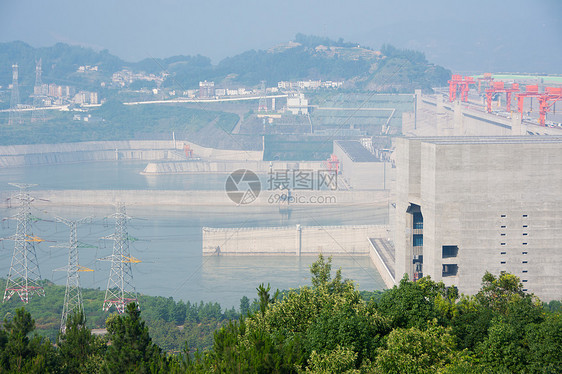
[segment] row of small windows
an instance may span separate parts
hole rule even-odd
[[[500,233],[501,236],[506,236],[506,233]],[[523,236],[528,236],[528,233],[522,233]]]
[[[522,216],[523,218],[527,218],[529,216],[527,214],[523,214]],[[506,218],[506,214],[503,214],[499,217],[503,218]]]
[[[508,253],[504,251],[503,251],[499,253],[502,255],[504,255]],[[526,251],[520,252],[524,255],[526,255],[529,253]]]

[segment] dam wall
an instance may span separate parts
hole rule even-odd
[[[113,205],[120,202],[128,205],[141,206],[237,206],[224,191],[214,191],[206,190],[202,191],[188,190],[37,190],[29,189],[30,194],[35,198],[33,206],[86,206],[93,205],[104,206]],[[244,206],[278,207],[283,209],[319,206],[345,206],[361,204],[369,204],[375,206],[388,207],[388,191],[303,191],[293,194],[293,203],[279,203],[281,191],[271,191],[267,190],[260,193],[256,200]],[[0,201],[8,201],[17,191],[0,191]]]
[[[154,174],[170,174],[193,173],[230,173],[239,169],[248,169],[259,174],[266,174],[273,170],[324,170],[325,168],[321,162],[308,161],[302,162],[280,162],[258,161],[254,160],[240,161],[220,160],[222,161],[181,161],[159,162],[150,162],[141,174],[149,175]]]
[[[187,141],[142,141],[132,140],[130,141],[100,141],[69,143],[0,146],[0,167],[17,167],[35,165],[95,161],[126,160],[144,160],[148,161],[165,160],[177,160],[183,158],[183,144],[189,144],[195,156],[211,160],[236,160],[240,161],[249,160],[261,160],[264,152],[258,151],[224,150],[203,147]]]
[[[402,119],[402,133],[408,136],[483,136],[536,135],[553,135],[558,136],[562,134],[562,130],[558,128],[543,127],[528,121],[522,121],[521,116],[517,111],[512,111],[509,119],[500,115],[484,112],[472,102],[468,103],[457,101],[451,103],[441,95],[433,96],[421,95],[421,92],[416,92],[416,111],[412,113],[404,113]]]
[[[292,227],[240,228],[214,228],[202,227],[203,247],[203,255],[316,255],[320,253],[330,255],[357,255],[368,256],[370,251],[369,237],[388,237],[388,227],[384,225],[319,226],[305,226],[297,225]]]

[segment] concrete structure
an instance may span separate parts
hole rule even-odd
[[[207,160],[254,161],[263,159],[263,151],[248,151],[219,149],[203,147],[189,141],[133,141],[100,141],[68,143],[0,146],[0,167],[16,167],[34,165],[93,161],[120,160],[145,160],[150,161],[173,160],[181,160],[185,159],[183,151],[184,144],[188,144],[196,156]]]
[[[562,136],[562,128],[545,127],[526,121],[522,121],[519,112],[495,114],[485,113],[483,105],[475,103],[463,103],[456,101],[450,104],[442,95],[430,96],[422,95],[418,89],[415,96],[415,111],[410,113],[402,113],[402,133],[408,136],[493,136],[516,135],[549,135]]]
[[[391,175],[395,172],[390,164],[385,162],[381,162],[376,156],[363,147],[359,141],[347,140],[338,140],[334,142],[334,153],[340,162],[339,167],[341,172],[341,176],[345,179],[347,185],[357,190],[370,189],[385,189],[390,188]]]
[[[202,98],[209,98],[214,97],[215,93],[214,81],[209,82],[205,81],[199,83],[199,97]]]
[[[503,271],[513,273],[522,280],[525,290],[534,293],[544,301],[562,298],[562,199],[562,137],[506,136],[492,137],[401,138],[396,140],[396,207],[394,233],[396,283],[405,273],[414,279],[427,275],[438,281],[442,280],[447,286],[456,285],[463,293],[474,294],[480,289],[482,277],[487,270],[496,275]]]
[[[297,225],[292,227],[240,228],[212,228],[206,227],[202,228],[203,246],[203,255],[316,255],[320,253],[331,255],[369,255],[370,249],[370,243],[368,239],[370,235],[388,237],[388,226],[384,225],[327,226],[305,226]]]
[[[37,190],[33,189],[33,195],[36,199],[34,206],[101,206],[114,205],[121,202],[127,205],[142,206],[193,206],[236,207],[235,203],[229,198],[225,191],[209,190]],[[276,209],[299,209],[322,206],[343,206],[370,205],[374,209],[387,207],[388,191],[301,191],[293,194],[294,202],[287,206],[286,202],[282,204],[279,197],[282,193],[278,190],[262,190],[257,199],[249,204],[240,206],[241,210],[245,207],[270,207]],[[9,201],[13,194],[12,190],[0,191],[0,201]]]
[[[309,108],[308,99],[305,98],[304,94],[298,94],[287,98],[287,110],[291,112],[291,113],[295,115],[304,114],[308,114]]]

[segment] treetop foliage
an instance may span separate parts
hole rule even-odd
[[[83,315],[78,314],[69,319],[65,334],[58,337],[57,348],[38,335],[31,336],[35,323],[24,309],[18,310],[11,321],[5,320],[0,333],[0,368],[8,372],[119,373],[167,372],[172,373],[506,373],[557,373],[562,371],[562,317],[559,311],[550,311],[533,296],[522,291],[519,279],[511,274],[484,274],[481,291],[475,296],[459,295],[458,290],[425,277],[415,283],[403,278],[394,288],[374,297],[359,293],[351,281],[343,280],[339,270],[332,275],[331,260],[321,256],[311,267],[312,285],[272,295],[270,285],[259,284],[254,304],[243,298],[241,304],[246,310],[245,314],[217,328],[210,350],[195,351],[188,341],[180,354],[165,354],[154,342],[137,306],[129,303],[125,315],[112,315],[106,322],[108,333],[105,337],[93,336],[86,327]]]

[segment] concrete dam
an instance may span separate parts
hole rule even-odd
[[[297,225],[292,227],[280,227],[220,228],[202,227],[202,234],[203,242],[202,251],[204,256],[252,256],[275,255],[302,256],[314,256],[321,254],[332,256],[368,256],[376,267],[387,287],[391,287],[394,283],[394,264],[389,258],[393,256],[393,250],[377,243],[389,243],[390,229],[389,225],[358,225],[336,226],[307,226]]]

